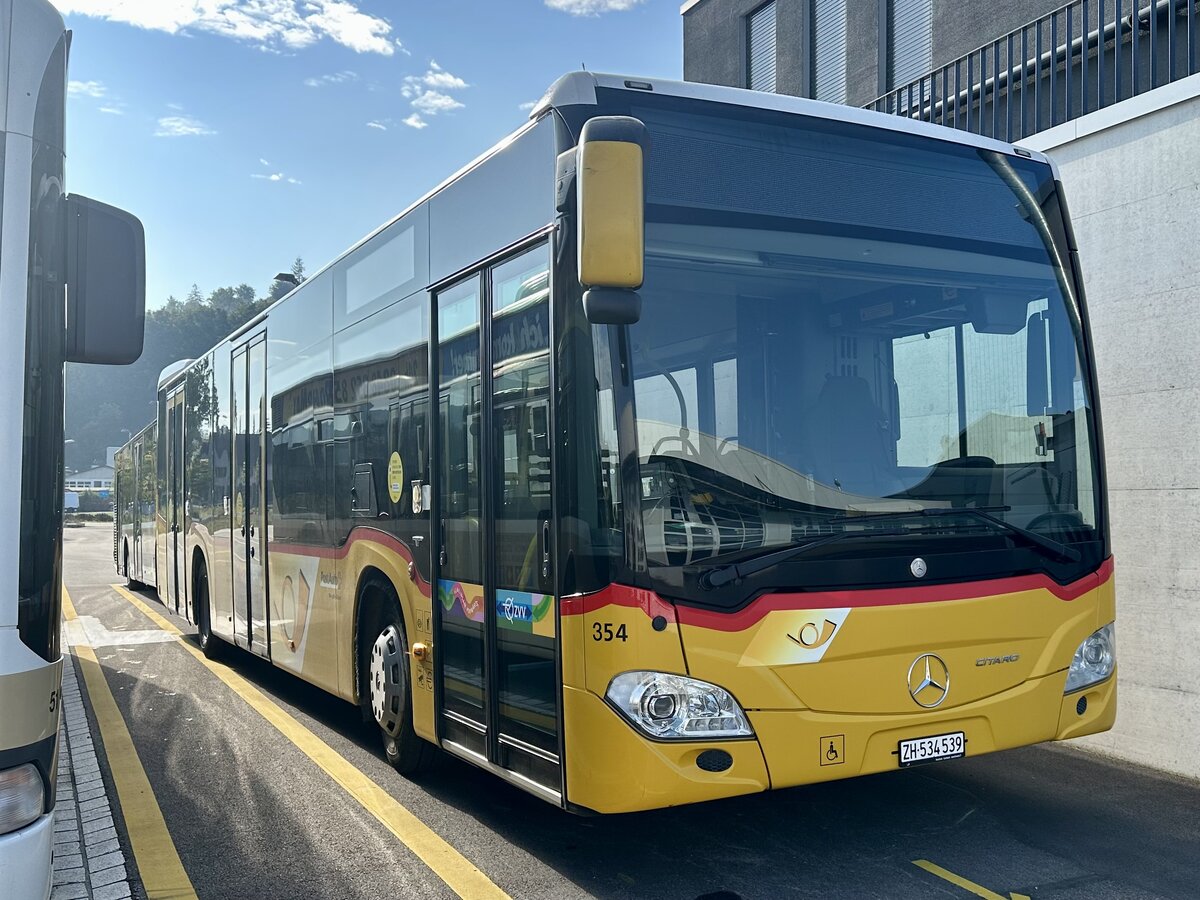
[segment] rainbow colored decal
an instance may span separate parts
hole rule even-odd
[[[553,603],[552,595],[530,593],[511,590],[501,590],[496,593],[496,612],[498,627],[549,637],[555,637],[555,619],[552,613]]]
[[[451,617],[482,623],[485,617],[482,586],[464,582],[442,579],[438,581],[438,597],[445,612]]]

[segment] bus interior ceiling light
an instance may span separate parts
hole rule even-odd
[[[33,764],[28,763],[0,772],[0,834],[5,834],[23,828],[36,820],[42,815],[44,807],[44,788],[42,778]]]
[[[606,694],[608,701],[634,725],[652,737],[663,739],[703,740],[753,736],[753,731],[743,710],[731,694],[719,686],[685,676],[649,671],[631,671],[613,677]]]
[[[1064,693],[1069,693],[1092,686],[1109,678],[1115,666],[1115,623],[1110,623],[1096,631],[1084,640],[1076,650],[1069,668]]]

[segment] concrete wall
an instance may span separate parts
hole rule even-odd
[[[1200,78],[1199,74],[1034,136],[1022,144],[1047,151],[1059,164],[1079,244],[1095,342],[1107,454],[1118,598],[1119,715],[1114,731],[1082,741],[1094,750],[1180,774],[1200,778],[1200,554],[1200,273]]]

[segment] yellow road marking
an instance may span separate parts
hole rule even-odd
[[[927,860],[914,860],[913,864],[934,875],[986,900],[1031,900],[1027,895],[1011,893],[1007,896],[989,890],[963,877],[949,871]]]
[[[458,895],[466,900],[481,898],[508,900],[507,894],[445,840],[311,731],[231,668],[209,661],[200,650],[184,640],[181,645],[323,770],[367,811],[372,815]],[[111,585],[112,589],[142,612],[161,629],[176,635],[182,634],[172,622],[120,585]]]
[[[148,898],[153,900],[194,900],[197,896],[181,862],[152,789],[129,732],[92,647],[85,643],[73,644],[73,652],[80,666],[105,751],[139,873]],[[62,592],[64,618],[70,622],[78,617],[65,585]]]

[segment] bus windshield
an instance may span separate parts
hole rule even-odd
[[[641,320],[628,328],[646,561],[652,567],[688,565],[801,544],[841,530],[900,526],[918,534],[997,534],[980,516],[905,516],[924,509],[974,508],[1067,545],[1098,540],[1095,446],[1082,332],[1051,170],[1044,163],[913,136],[809,119],[741,121],[657,110],[640,111],[652,134],[647,173],[647,262]],[[853,553],[871,553],[857,540]]]

